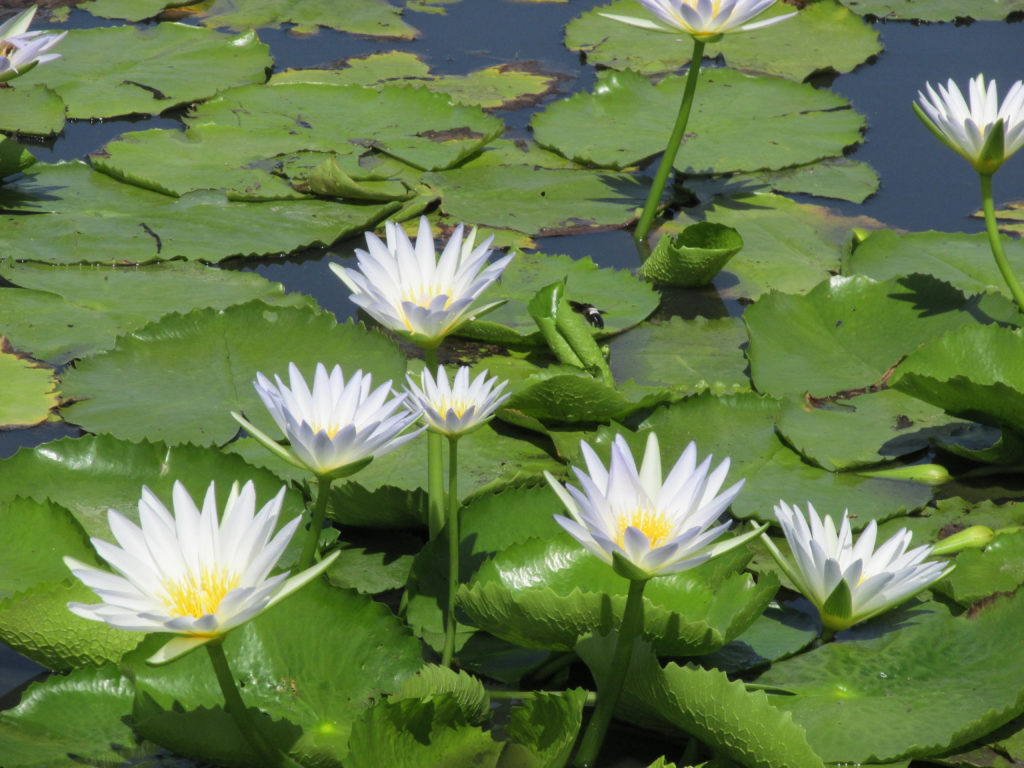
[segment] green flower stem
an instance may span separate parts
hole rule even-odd
[[[585,732],[574,762],[576,768],[591,768],[599,753],[625,680],[635,639],[640,635],[643,624],[643,590],[648,580],[631,580],[624,613],[611,663],[604,686],[599,686],[597,706]]]
[[[302,768],[298,763],[271,745],[259,730],[253,720],[240,695],[223,649],[222,640],[218,639],[210,642],[205,645],[226,704],[227,710],[244,738],[261,756],[264,764],[270,768]]]
[[[457,483],[457,436],[449,436],[449,473],[447,490],[449,503],[447,519],[449,542],[449,560],[448,603],[446,616],[445,637],[442,655],[442,666],[450,667],[454,652],[456,629],[455,609],[456,605],[456,595],[459,584],[459,547],[460,543],[459,502]]]
[[[329,475],[317,475],[317,496],[310,526],[300,559],[298,567],[299,572],[304,570],[312,565],[317,550],[317,546],[325,518],[328,498],[332,479]]]
[[[694,46],[684,92],[675,125],[661,160],[642,213],[634,233],[634,240],[638,243],[646,243],[646,239],[658,207],[659,202],[680,146],[687,125],[702,61],[705,43],[694,38]]]
[[[979,173],[981,188],[984,214],[990,246],[1000,272],[1015,300],[1020,311],[1024,313],[1024,291],[1014,275],[1007,260],[1001,244],[995,218],[991,184],[991,174]]]
[[[428,518],[429,536],[431,540],[439,534],[444,525],[444,482],[443,459],[443,435],[429,430],[427,434],[428,448]],[[438,361],[437,348],[423,349],[428,372],[436,378],[439,365]]]

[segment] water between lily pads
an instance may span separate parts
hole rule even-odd
[[[871,216],[894,228],[974,232],[983,230],[982,222],[968,217],[979,205],[977,177],[969,166],[932,139],[909,107],[926,80],[936,84],[952,77],[962,86],[980,71],[999,82],[1002,94],[1014,80],[1024,78],[1024,27],[1020,23],[982,22],[966,25],[877,23],[885,51],[850,74],[819,78],[817,83],[850,99],[854,108],[868,117],[868,135],[850,156],[869,163],[881,176],[880,191],[862,205],[808,198],[796,199],[826,205],[845,215]],[[562,28],[571,18],[602,3],[598,0],[575,0],[570,4],[517,3],[506,0],[465,0],[447,7],[447,15],[409,14],[422,36],[415,41],[394,43],[324,30],[311,37],[299,37],[280,30],[259,30],[260,38],[270,45],[277,69],[323,66],[344,58],[395,49],[421,54],[436,73],[459,74],[510,61],[537,61],[543,70],[564,74],[561,89],[539,105],[498,113],[508,126],[507,138],[527,138],[529,117],[544,104],[593,85],[596,72],[562,44]],[[356,314],[344,288],[328,269],[327,262],[352,256],[362,239],[355,239],[283,259],[248,261],[224,266],[252,271],[312,297],[343,320]],[[31,149],[45,163],[84,157],[127,130],[182,127],[171,116],[132,121],[71,122],[53,143]],[[547,238],[537,243],[543,252],[593,258],[599,265],[632,270],[639,262],[629,233],[615,231],[580,236]],[[685,317],[741,315],[741,304],[723,300],[711,289],[704,291],[665,291],[660,313]],[[14,705],[24,683],[43,670],[0,645],[0,710]],[[0,457],[10,456],[18,449],[79,432],[73,428],[60,424],[0,433]],[[1024,198],[1024,151],[1005,165],[995,177],[996,205]],[[77,28],[115,24],[74,10],[65,26]],[[622,756],[619,766],[648,765]]]

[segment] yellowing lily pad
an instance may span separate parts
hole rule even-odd
[[[12,353],[6,339],[0,336],[0,379],[3,395],[0,399],[0,430],[29,427],[45,421],[53,408],[57,407],[60,400],[52,370],[40,367],[35,363]]]

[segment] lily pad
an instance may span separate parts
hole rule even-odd
[[[202,16],[201,23],[213,27],[230,27],[238,29],[279,26],[284,23],[294,24],[293,31],[299,34],[313,33],[320,26],[360,35],[379,37],[410,39],[417,37],[419,32],[401,19],[402,10],[383,0],[248,0],[243,5],[227,0],[217,0]]]
[[[771,696],[773,705],[792,714],[794,721],[806,730],[809,743],[828,762],[881,763],[905,757],[926,757],[965,744],[1018,716],[1024,709],[1024,651],[1014,631],[1024,617],[1024,594],[992,604],[976,615],[953,618],[945,607],[932,603],[898,612],[899,624],[887,624],[881,632],[865,632],[862,637],[827,644],[814,651],[774,665],[757,683],[782,689],[787,695]],[[885,624],[885,616],[872,622]]]
[[[193,263],[177,262],[137,267],[51,266],[29,262],[0,262],[0,277],[21,288],[0,288],[0,332],[9,337],[16,348],[57,365],[114,347],[115,339],[171,312],[186,312],[199,307],[224,307],[258,298],[272,305],[309,305],[309,299],[296,294],[286,294],[282,286],[249,273],[216,269]]]
[[[977,324],[975,301],[966,299],[961,292],[930,276],[914,275],[878,283],[863,276],[836,277],[822,283],[803,297],[773,292],[748,309],[744,317],[750,336],[749,356],[753,383],[760,392],[779,396],[789,394],[823,396],[880,385],[887,372],[915,348],[951,329]]]
[[[354,86],[294,83],[274,86],[251,86],[233,89],[201,105],[185,120],[189,126],[228,125],[260,133],[292,134],[305,140],[307,149],[330,150],[341,145],[375,148],[418,168],[432,170],[452,167],[474,154],[505,130],[501,119],[483,113],[479,108],[452,104],[446,95],[409,87],[391,87],[378,90]]]
[[[995,210],[995,216],[999,230],[1006,233],[1019,236],[1024,230],[1024,201],[1013,201]],[[983,211],[979,210],[971,214],[973,218],[984,218]]]
[[[866,163],[845,158],[828,159],[812,164],[772,171],[730,177],[729,183],[743,184],[748,179],[755,184],[767,186],[772,191],[790,194],[805,194],[817,197],[845,200],[859,204],[878,191],[880,182],[877,172]]]
[[[913,0],[839,0],[848,8],[858,14],[875,16],[881,19],[903,19],[938,22],[962,19],[985,20],[1003,20],[1012,13],[1024,11],[1024,2],[1020,0],[1002,0],[996,4],[983,0],[931,0],[927,3],[920,3]]]
[[[127,26],[72,30],[60,44],[61,58],[20,77],[18,86],[43,83],[62,98],[67,107],[67,117],[81,119],[111,117],[132,114],[159,114],[169,109],[209,98],[219,92],[240,85],[265,82],[266,70],[272,66],[269,50],[252,30],[239,35],[230,35],[183,24],[163,23],[146,27]]]
[[[755,77],[726,69],[702,70],[684,141],[674,165],[681,172],[704,173],[783,168],[841,155],[844,148],[860,142],[864,121],[842,97],[803,85],[775,78]],[[642,75],[631,71],[600,73],[593,93],[580,93],[552,105],[531,120],[537,143],[577,161],[617,169],[640,163],[664,150],[684,90],[684,77],[668,76],[655,87]]]
[[[37,84],[32,86],[0,88],[0,130],[17,133],[50,136],[57,134],[63,129],[65,121],[65,103],[58,94],[44,85]]]
[[[0,336],[0,379],[3,383],[4,396],[0,400],[0,430],[33,426],[47,420],[51,410],[57,407],[60,399],[52,371],[12,353],[6,339]]]
[[[0,181],[4,177],[21,171],[29,167],[36,162],[35,157],[14,140],[5,136],[0,139]]]
[[[966,606],[998,593],[1013,593],[1024,581],[1024,531],[1002,533],[993,542],[982,550],[976,549],[965,550],[956,557],[956,569],[937,585],[937,589],[947,593],[957,602]]]
[[[29,253],[34,260],[56,264],[101,263],[142,263],[179,258],[216,262],[234,255],[276,255],[314,244],[327,245],[340,238],[366,231],[396,208],[397,204],[353,205],[317,200],[278,201],[259,203],[229,202],[221,192],[206,191],[191,193],[177,199],[116,181],[78,161],[55,165],[35,165],[20,179],[0,187],[0,224],[4,229],[4,241],[0,246],[0,258],[22,258]]]
[[[678,287],[701,287],[709,285],[729,260],[744,247],[742,238],[734,228],[706,221],[693,224],[674,235],[666,234],[660,238],[654,250],[638,271],[639,275],[650,281]]]
[[[446,93],[458,104],[475,105],[488,109],[516,109],[536,103],[555,88],[564,76],[543,71],[537,62],[517,61],[490,67],[463,75],[438,75],[430,73],[430,68],[420,56],[407,51],[391,51],[346,59],[340,69],[290,69],[272,75],[269,85],[292,83],[356,84],[363,86],[420,85],[433,92]]]
[[[726,36],[719,42],[708,45],[704,54],[709,58],[724,56],[726,65],[734,69],[768,74],[801,81],[815,72],[826,71],[848,72],[882,50],[877,31],[863,24],[859,18],[834,0],[818,0],[802,6],[797,16],[767,28]],[[653,20],[653,15],[630,0],[621,0],[586,12],[566,26],[566,47],[585,53],[590,64],[618,69],[631,69],[648,74],[677,71],[689,63],[692,51],[691,39],[681,34],[667,34],[635,27],[600,16],[604,13]],[[757,18],[764,19],[793,12],[792,5],[778,3]]]
[[[224,444],[238,434],[239,426],[229,413],[242,410],[255,425],[275,436],[279,433],[252,385],[258,370],[267,375],[284,374],[293,361],[309,380],[316,363],[340,364],[349,376],[358,368],[374,374],[374,382],[401,381],[406,359],[386,337],[352,324],[338,325],[332,316],[307,309],[276,307],[257,301],[220,310],[202,308],[185,315],[174,314],[120,339],[112,351],[85,360],[63,375],[64,396],[76,401],[63,411],[66,419],[92,432],[106,432],[129,440],[156,439],[171,443]]]

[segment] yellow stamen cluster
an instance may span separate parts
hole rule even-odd
[[[226,594],[238,586],[240,579],[240,574],[228,571],[227,569],[213,570],[203,566],[197,582],[196,573],[190,572],[177,581],[169,580],[164,583],[165,603],[173,614],[180,616],[190,615],[196,618],[215,613],[220,603]]]
[[[673,530],[673,526],[662,511],[646,507],[642,507],[626,512],[622,512],[617,515],[617,530],[616,543],[620,546],[624,546],[624,536],[627,528],[634,527],[641,531],[649,540],[652,548],[660,546],[663,540],[671,536]]]
[[[323,432],[327,434],[328,438],[333,439],[339,430],[340,429],[339,425],[330,423],[325,425],[318,422],[315,422],[310,425],[314,433]]]
[[[441,295],[445,295],[446,301],[443,309],[447,309],[452,300],[452,292],[443,293],[441,286],[430,286],[422,284],[416,287],[409,286],[405,288],[402,297],[403,302],[409,302],[423,308],[427,308],[435,298]]]

